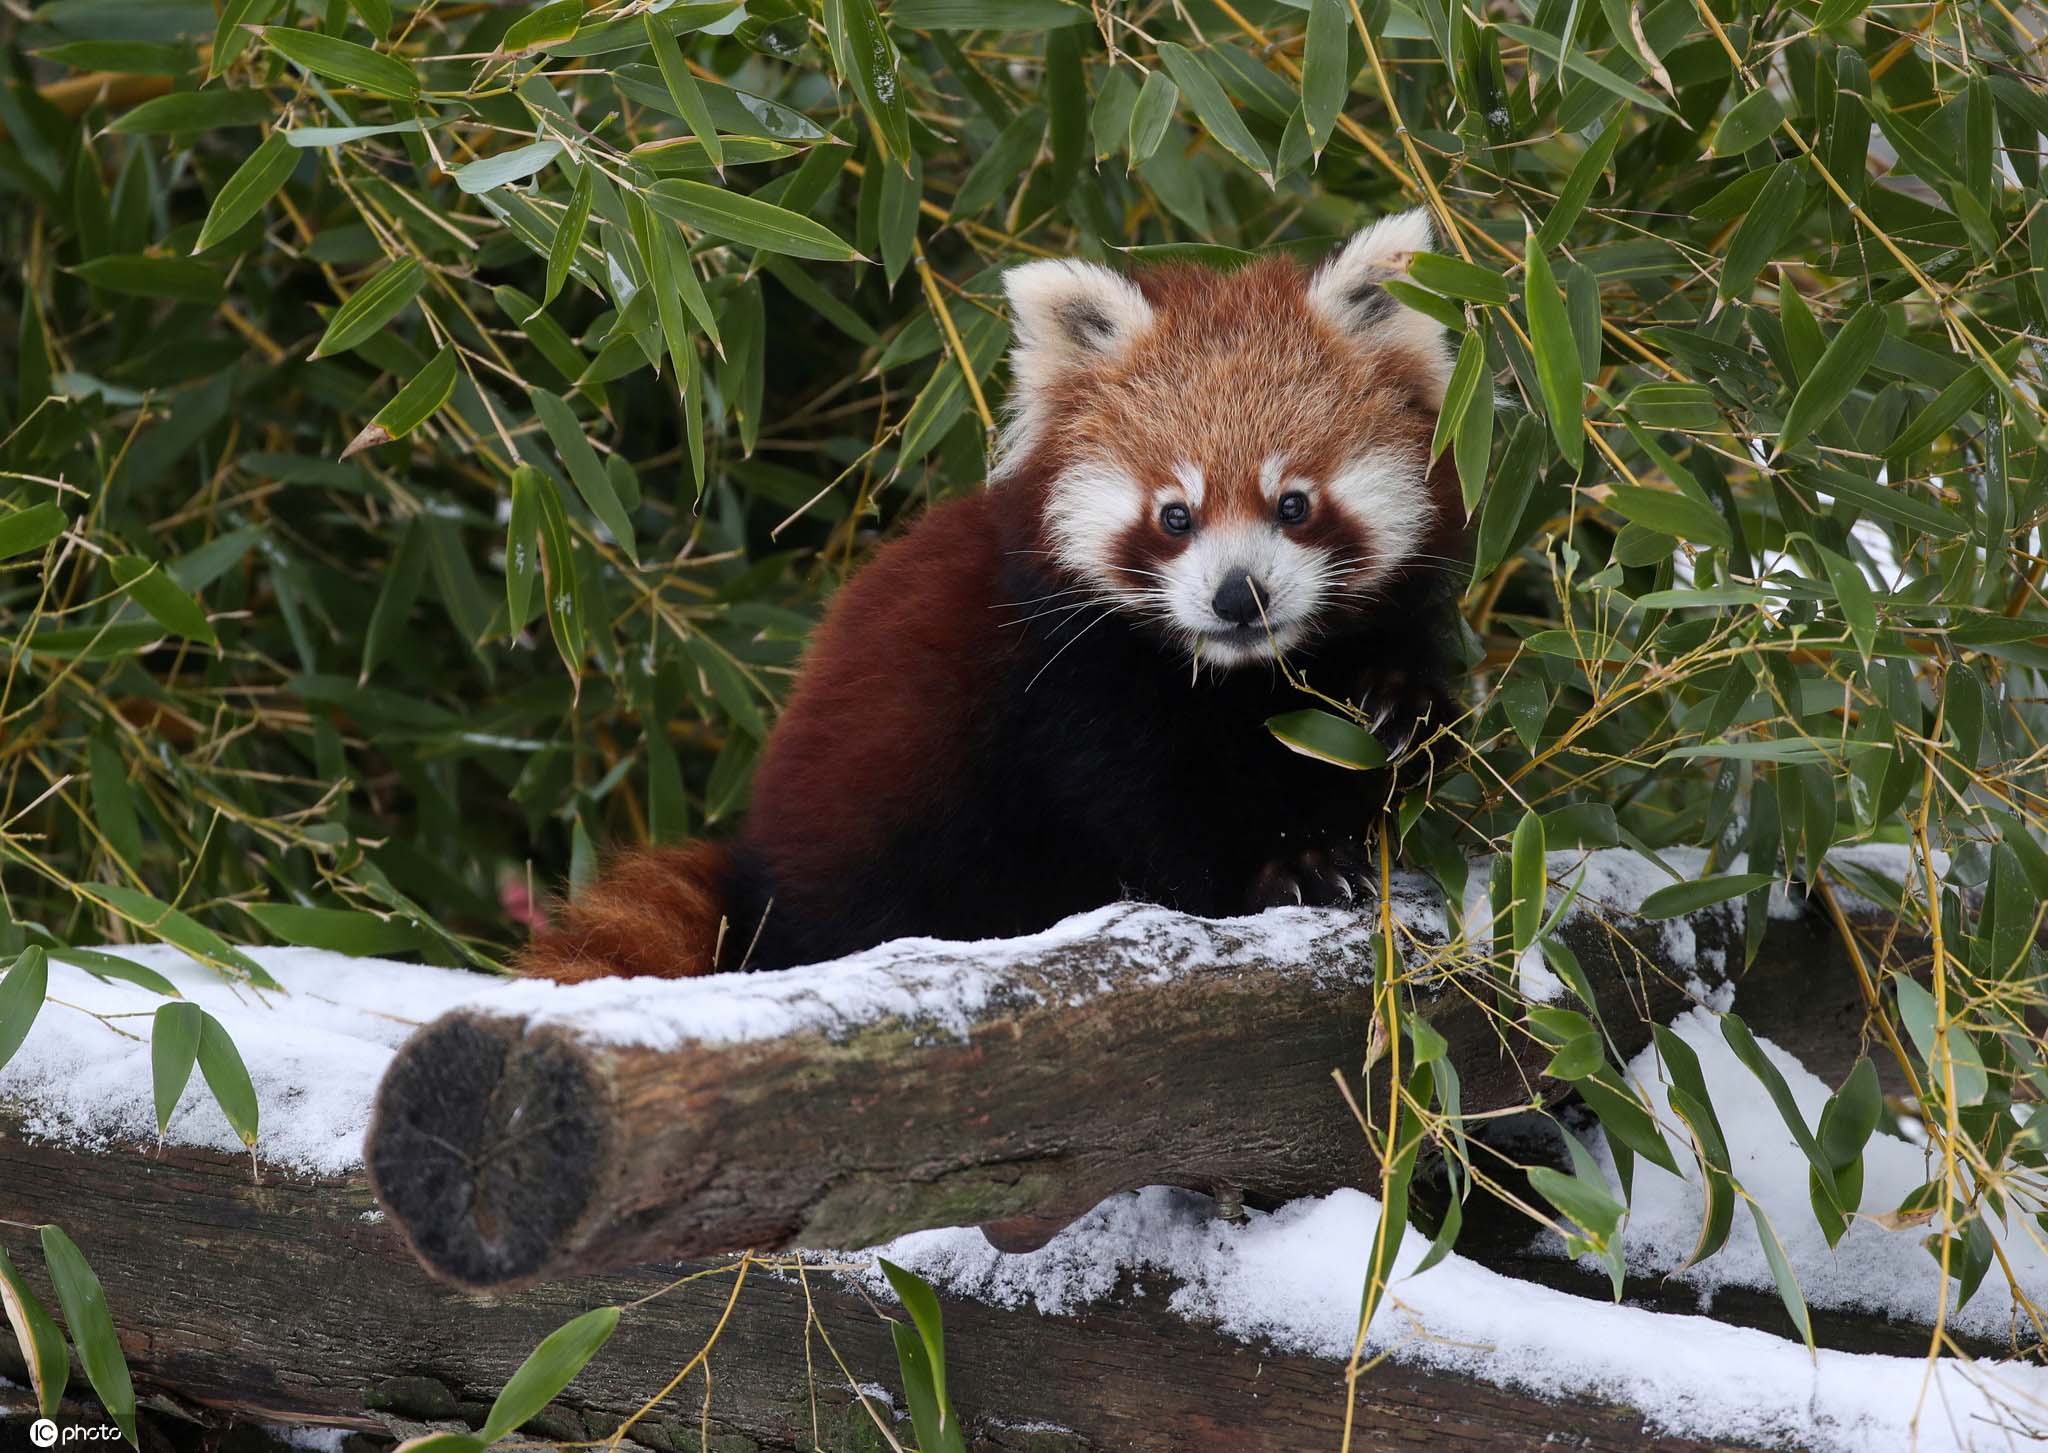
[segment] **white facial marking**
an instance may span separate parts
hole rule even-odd
[[[1144,506],[1145,491],[1129,473],[1105,460],[1090,460],[1067,471],[1051,484],[1047,504],[1047,517],[1055,555],[1062,564],[1086,580],[1120,594],[1110,556],[1112,542],[1139,517]]]
[[[1433,521],[1435,510],[1426,486],[1426,469],[1422,458],[1413,451],[1385,449],[1357,458],[1340,469],[1328,483],[1328,493],[1369,530],[1371,580],[1375,583],[1389,576],[1412,557]]]
[[[1172,620],[1196,650],[1202,663],[1228,668],[1268,658],[1297,644],[1306,634],[1330,583],[1318,555],[1263,522],[1230,524],[1203,529],[1179,555],[1163,567],[1160,591]],[[1256,584],[1264,618],[1258,626],[1241,633],[1215,611],[1217,590],[1232,578],[1248,574]]]
[[[1192,462],[1182,461],[1175,466],[1173,473],[1176,480],[1182,486],[1185,502],[1191,510],[1199,511],[1202,507],[1205,493],[1205,480],[1200,470]]]
[[[1286,461],[1282,455],[1268,456],[1261,464],[1259,480],[1262,493],[1269,502],[1277,500],[1282,490],[1282,485],[1286,477]]]

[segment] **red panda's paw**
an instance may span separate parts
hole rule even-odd
[[[1358,900],[1359,890],[1328,849],[1318,846],[1284,854],[1266,863],[1256,875],[1250,889],[1248,906],[1252,912],[1287,906],[1342,907]]]
[[[1455,742],[1448,725],[1457,715],[1448,695],[1436,680],[1400,670],[1389,670],[1376,675],[1367,685],[1361,705],[1369,726],[1387,754],[1392,770],[1391,785],[1395,795],[1426,785],[1435,769],[1449,762]]]

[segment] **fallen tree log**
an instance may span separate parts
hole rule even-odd
[[[643,1298],[712,1263],[635,1269],[482,1298],[425,1279],[394,1229],[378,1217],[364,1176],[297,1177],[268,1166],[254,1179],[247,1158],[188,1146],[69,1148],[27,1137],[18,1114],[0,1112],[0,1241],[52,1306],[31,1226],[50,1221],[67,1227],[99,1274],[145,1403],[217,1426],[238,1420],[413,1433],[423,1424],[477,1426],[493,1394],[541,1337],[588,1307]],[[1349,1404],[1342,1362],[1233,1340],[1173,1314],[1162,1286],[1120,1291],[1074,1315],[1046,1316],[945,1296],[949,1385],[978,1453],[1151,1453],[1202,1447],[1273,1453],[1338,1447]],[[633,1429],[628,1446],[723,1453],[883,1448],[854,1387],[899,1387],[888,1324],[868,1299],[826,1271],[797,1277],[754,1270],[712,1350],[710,1384],[695,1376]],[[1540,1453],[1564,1438],[1586,1453],[1710,1453],[1736,1444],[1656,1435],[1632,1409],[1589,1400],[1546,1400],[1453,1373],[1381,1359],[1357,1381],[1354,1449],[1465,1448]],[[684,1284],[624,1320],[606,1348],[528,1431],[551,1440],[603,1439],[667,1383],[717,1329],[733,1287],[726,1272]],[[9,1412],[0,1389],[0,1448],[27,1447],[25,1402]],[[0,1377],[25,1380],[10,1339],[0,1335]]]
[[[1294,912],[1214,922],[1123,904],[1038,937],[993,945],[912,944],[814,969],[703,980],[515,986],[490,1008],[458,1010],[423,1028],[399,1051],[380,1088],[365,1158],[380,1203],[430,1270],[460,1285],[485,1288],[741,1248],[871,1245],[921,1227],[983,1224],[1005,1248],[1030,1247],[1113,1192],[1162,1183],[1262,1205],[1372,1182],[1376,1170],[1330,1075],[1356,1076],[1367,1060],[1376,914]],[[1558,931],[1578,957],[1622,1055],[1741,962],[1741,918],[1722,907],[1667,924],[1634,915],[1646,885],[1633,854],[1592,854],[1593,882]],[[1394,892],[1393,933],[1420,1012],[1449,1043],[1468,1114],[1556,1100],[1567,1088],[1539,1074],[1551,1051],[1503,1014],[1483,975],[1448,959],[1444,907],[1430,889],[1405,881]],[[1860,1004],[1836,931],[1797,912],[1771,923],[1750,981],[1835,987],[1833,1013],[1798,989],[1777,996],[1786,1017],[1754,1023],[1797,1049],[1826,1021],[1853,1047]],[[1864,928],[1879,933],[1892,922],[1863,904]]]

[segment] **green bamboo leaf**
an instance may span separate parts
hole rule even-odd
[[[1547,260],[1533,233],[1527,237],[1524,291],[1538,382],[1553,437],[1562,455],[1577,469],[1584,457],[1583,415],[1584,381],[1578,349],[1567,312]]]
[[[1129,166],[1135,169],[1151,158],[1163,139],[1180,99],[1179,88],[1163,68],[1156,68],[1147,75],[1130,112],[1128,136]]]
[[[703,143],[692,136],[657,138],[634,147],[630,155],[634,161],[657,175],[713,171],[712,163]],[[724,165],[728,167],[782,160],[799,154],[805,148],[792,142],[748,137],[723,137],[720,143]]]
[[[581,28],[584,15],[584,0],[552,0],[513,23],[506,31],[498,47],[500,53],[510,56],[522,56],[530,52],[560,46],[573,39]]]
[[[1747,1202],[1782,1302],[1810,1353],[1816,1349],[1810,1314],[1789,1259],[1760,1203],[1752,1198]]]
[[[30,1386],[36,1396],[38,1412],[45,1418],[55,1418],[70,1374],[70,1359],[61,1330],[10,1259],[0,1249],[0,1306],[13,1332],[28,1373]]]
[[[317,32],[270,25],[260,32],[265,42],[299,67],[324,78],[380,96],[402,100],[416,99],[420,93],[420,82],[411,65],[362,45]]]
[[[141,254],[117,254],[95,257],[74,266],[68,270],[100,290],[112,293],[211,306],[219,301],[223,286],[222,275],[204,264],[187,258]]]
[[[1619,1079],[1604,1061],[1589,1073],[1573,1080],[1574,1087],[1611,1137],[1621,1142],[1630,1152],[1660,1166],[1675,1176],[1681,1172],[1653,1115]],[[1543,940],[1548,959],[1552,940]]]
[[[1641,917],[1652,919],[1666,919],[1684,916],[1715,904],[1743,896],[1777,881],[1772,874],[1746,873],[1714,876],[1672,884],[1648,894],[1637,911]]]
[[[910,1315],[924,1360],[917,1365],[918,1381],[930,1397],[924,1420],[913,1419],[921,1448],[958,1450],[964,1453],[964,1442],[958,1418],[954,1414],[947,1393],[942,1312],[933,1289],[922,1279],[883,1258],[876,1259],[902,1305]]]
[[[139,1448],[136,1427],[136,1402],[131,1377],[110,1315],[104,1289],[80,1250],[59,1227],[45,1224],[39,1231],[47,1268],[73,1344],[96,1395],[129,1442]]]
[[[559,140],[548,138],[492,155],[454,168],[451,173],[460,189],[467,194],[481,194],[530,178],[562,154],[564,147]]]
[[[108,71],[129,74],[180,76],[192,70],[198,62],[192,47],[141,41],[88,39],[47,46],[32,52],[39,58],[85,72]]]
[[[1433,463],[1452,442],[1463,422],[1465,413],[1474,406],[1485,380],[1485,348],[1483,339],[1476,329],[1467,332],[1462,340],[1433,432],[1429,458]],[[1467,484],[1465,492],[1468,512],[1478,498],[1476,481]],[[1492,404],[1489,398],[1485,406],[1490,409]]]
[[[548,483],[543,475],[531,465],[521,464],[515,469],[510,486],[511,503],[505,548],[506,592],[509,629],[515,636],[530,618],[533,585],[539,568],[539,489]]]
[[[4,1067],[19,1048],[41,1010],[47,995],[47,954],[41,946],[31,945],[19,953],[7,973],[0,977],[0,1067]]]
[[[211,645],[217,644],[217,639],[202,607],[157,564],[138,556],[122,556],[109,561],[111,573],[119,586],[169,633]]]
[[[204,1014],[195,1004],[181,1001],[161,1006],[153,1018],[151,1038],[153,1102],[159,1139],[166,1135],[169,1122],[188,1084],[195,1065],[203,1030]]]
[[[723,148],[700,87],[688,68],[673,35],[657,16],[649,12],[643,16],[650,46],[663,79],[679,113],[689,124],[693,137],[702,144],[715,172],[723,179],[724,163]]]
[[[1893,974],[1892,979],[1900,1016],[1914,1045],[1933,1080],[1932,1089],[1946,1097],[1945,1080],[1940,1069],[1941,1051],[1937,1049],[1937,1004],[1931,992],[1903,973]],[[1953,1078],[1957,1106],[1969,1106],[1981,1102],[1990,1085],[1980,1056],[1968,1033],[1952,1020],[1938,1040],[1946,1054],[1949,1075]]]
[[[823,0],[822,17],[834,66],[853,91],[859,105],[872,124],[884,154],[900,163],[910,155],[909,120],[903,97],[896,48],[872,0]]]
[[[1711,156],[1739,155],[1772,135],[1784,119],[1784,110],[1776,95],[1767,87],[1760,87],[1742,98],[1723,116],[1706,153]]]
[[[1384,749],[1372,732],[1359,723],[1318,708],[1309,708],[1268,718],[1268,730],[1291,750],[1303,755],[1354,770],[1364,770],[1385,766],[1388,760]]]
[[[1854,1207],[1842,1207],[1835,1184],[1833,1164],[1805,1122],[1789,1087],[1742,1020],[1732,1012],[1721,1016],[1722,1035],[1738,1059],[1763,1085],[1798,1147],[1807,1158],[1813,1175],[1817,1178],[1830,1202],[1839,1210],[1854,1211]]]
[[[1333,132],[1351,85],[1350,56],[1351,22],[1344,0],[1310,0],[1305,42],[1302,84],[1302,114],[1313,156],[1319,158]]]
[[[1818,364],[1797,389],[1780,429],[1777,449],[1780,453],[1802,442],[1815,424],[1838,408],[1858,384],[1875,359],[1886,330],[1885,313],[1876,305],[1866,305],[1855,313],[1830,341]]]
[[[1559,246],[1566,238],[1584,210],[1599,180],[1608,173],[1616,149],[1623,135],[1622,113],[1618,111],[1606,119],[1601,134],[1578,158],[1537,231],[1538,244],[1546,252]]]
[[[1238,115],[1236,107],[1217,80],[1193,53],[1173,41],[1160,41],[1158,51],[1169,73],[1213,139],[1269,185],[1274,185],[1272,162]]]
[[[369,912],[285,903],[255,903],[242,905],[245,911],[272,936],[288,944],[317,948],[356,957],[382,956],[419,950],[423,941],[421,930],[396,918],[380,917]]]
[[[310,357],[329,357],[351,350],[373,336],[423,289],[427,276],[420,260],[409,256],[385,267],[358,289],[331,315],[326,329]]]
[[[974,216],[1022,181],[1043,144],[1048,115],[1042,107],[1031,107],[1017,114],[999,134],[962,181],[949,213],[954,220]]]
[[[1514,902],[1510,921],[1512,951],[1518,957],[1535,943],[1547,898],[1547,865],[1544,823],[1540,814],[1531,808],[1523,814],[1513,834],[1510,857],[1510,878]]]
[[[1561,46],[1557,38],[1533,27],[1500,22],[1494,28],[1504,35],[1521,42],[1540,55],[1619,97],[1674,120],[1680,120],[1676,112],[1655,96],[1625,80],[1610,69],[1570,46]]]
[[[649,205],[663,214],[713,236],[789,256],[828,261],[864,261],[863,256],[822,224],[773,204],[698,182],[672,178],[657,182],[644,193]]]
[[[277,109],[269,97],[260,90],[214,90],[176,92],[148,99],[114,119],[106,128],[111,134],[137,136],[170,134],[176,135],[264,124],[272,119]]]
[[[282,187],[298,162],[298,153],[282,133],[272,132],[233,174],[214,199],[192,251],[201,253],[230,235],[261,210]]]
[[[238,975],[263,988],[274,989],[280,986],[261,966],[188,915],[137,889],[121,884],[89,884],[89,893],[127,922],[176,947],[199,961]]]
[[[386,135],[420,133],[440,125],[445,118],[413,119],[386,124],[343,127],[305,127],[286,130],[281,133],[292,146],[300,148],[325,148]]]
[[[495,1400],[478,1436],[485,1446],[513,1432],[535,1416],[567,1387],[616,1330],[621,1311],[617,1306],[605,1306],[586,1312],[549,1334],[524,1361]]]
[[[203,1012],[196,1058],[202,1075],[229,1123],[244,1144],[253,1148],[257,1142],[259,1129],[259,1108],[254,1089],[242,1057],[225,1028],[212,1016]]]
[[[595,169],[587,164],[579,172],[570,203],[558,225],[549,253],[544,293],[538,307],[545,308],[558,296],[565,283],[583,240],[591,209]]]
[[[645,30],[639,18],[630,16],[583,27],[570,38],[547,43],[544,48],[556,58],[580,58],[623,50],[638,50],[646,45]],[[675,3],[667,5],[655,12],[673,36],[699,31],[730,16],[737,7],[735,0],[714,0],[714,3]]]
[[[1604,1247],[1613,1236],[1625,1208],[1602,1187],[1546,1166],[1530,1168],[1528,1178],[1531,1186],[1582,1231],[1595,1248]]]
[[[1716,287],[1718,298],[1730,299],[1745,295],[1800,217],[1804,185],[1797,163],[1787,161],[1774,166],[1729,242]]]
[[[1417,252],[1409,259],[1409,275],[1422,286],[1444,295],[1493,306],[1507,306],[1513,297],[1507,280],[1498,272],[1443,253]]]
[[[1864,661],[1868,663],[1875,649],[1876,621],[1876,599],[1868,579],[1858,565],[1833,551],[1817,547],[1830,581],[1834,587],[1838,604]]]
[[[45,502],[0,516],[0,560],[37,551],[62,535],[69,526],[68,518],[60,507],[53,503]]]
[[[535,411],[568,470],[572,482],[587,505],[626,552],[637,564],[637,548],[632,523],[610,480],[569,406],[559,396],[537,386],[529,392]]]
[[[346,460],[366,449],[389,443],[408,434],[445,405],[453,393],[458,377],[458,362],[453,345],[444,347],[387,402],[341,453],[339,459]]]
[[[225,0],[219,15],[207,68],[208,81],[220,75],[240,56],[254,38],[258,27],[268,20],[278,7],[280,0]],[[227,92],[261,97],[261,92]]]
[[[576,694],[580,696],[581,667],[585,649],[584,624],[584,587],[572,542],[572,537],[563,503],[553,481],[536,470],[532,492],[538,517],[544,610],[559,654],[570,671]]]
[[[1662,533],[1725,549],[1732,544],[1732,536],[1726,521],[1715,509],[1688,495],[1675,492],[1628,485],[1613,485],[1607,502],[1626,518],[1647,528]]]

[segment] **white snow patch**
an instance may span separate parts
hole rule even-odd
[[[1595,1301],[1503,1276],[1454,1254],[1421,1276],[1409,1278],[1429,1240],[1410,1229],[1404,1236],[1389,1300],[1374,1322],[1367,1349],[1553,1397],[1591,1397],[1629,1404],[1658,1429],[1675,1435],[1799,1446],[1834,1453],[1916,1449],[1921,1453],[2014,1448],[2048,1418],[2048,1369],[2017,1363],[1940,1364],[1914,1443],[1911,1430],[1928,1368],[1922,1360],[1822,1351],[1811,1360],[1802,1346],[1755,1330]],[[1058,1315],[1101,1299],[1124,1275],[1173,1281],[1172,1310],[1246,1340],[1331,1359],[1350,1357],[1379,1207],[1374,1198],[1350,1189],[1298,1202],[1234,1225],[1206,1214],[1202,1198],[1156,1187],[1105,1202],[1036,1252],[1006,1257],[974,1230],[924,1231],[875,1250],[959,1295]],[[878,1271],[853,1272],[876,1296],[889,1295]]]
[[[166,945],[110,946],[108,951],[159,972],[227,1029],[248,1067],[262,1113],[257,1155],[274,1166],[318,1174],[343,1173],[359,1165],[375,1089],[397,1046],[418,1026],[458,1007],[566,1025],[592,1041],[669,1047],[686,1042],[742,1042],[807,1031],[834,1034],[891,1015],[945,1036],[961,1036],[995,990],[998,973],[1085,938],[1160,983],[1181,972],[1261,961],[1292,961],[1339,980],[1369,975],[1371,959],[1357,947],[1371,932],[1354,918],[1322,910],[1278,909],[1252,917],[1204,921],[1152,906],[1125,903],[1075,916],[1040,934],[977,944],[911,938],[815,967],[680,980],[614,979],[564,986],[291,947],[249,950],[285,991],[268,993],[235,983]],[[167,1000],[132,983],[103,981],[52,959],[48,1001],[13,1059],[0,1072],[0,1097],[20,1103],[32,1135],[95,1147],[154,1139],[148,1018]],[[169,1125],[172,1142],[239,1153],[243,1147],[196,1071]],[[1085,999],[1111,985],[1107,976],[1062,986],[1070,1000]]]
[[[614,979],[567,985],[527,980],[499,987],[476,1007],[572,1028],[587,1041],[669,1048],[682,1043],[742,1043],[802,1032],[840,1033],[887,1016],[929,1025],[934,1033],[961,1038],[989,1002],[999,973],[1086,939],[1108,952],[1156,965],[1147,978],[1163,983],[1190,966],[1225,967],[1259,961],[1322,963],[1334,974],[1370,971],[1362,957],[1342,952],[1347,939],[1365,940],[1371,931],[1349,915],[1315,909],[1278,909],[1250,917],[1200,921],[1157,906],[1120,903],[1071,917],[1043,932],[1011,939],[966,943],[920,938],[903,939],[823,965],[775,971],[680,980]]]
[[[1889,1231],[1872,1219],[1855,1220],[1831,1253],[1810,1208],[1807,1163],[1760,1081],[1733,1055],[1713,1014],[1693,1008],[1673,1022],[1673,1031],[1695,1050],[1730,1147],[1737,1179],[1765,1210],[1796,1271],[1810,1305],[1881,1314],[1925,1324],[1931,1321],[1940,1291],[1940,1266],[1922,1245],[1929,1228]],[[1703,1199],[1689,1142],[1670,1108],[1654,1046],[1632,1060],[1628,1075],[1649,1089],[1674,1159],[1689,1174],[1681,1179],[1637,1157],[1624,1245],[1633,1271],[1672,1274],[1690,1255],[1703,1216]],[[1879,1131],[1866,1146],[1861,1209],[1866,1216],[1893,1210],[1933,1172],[1925,1150]],[[1706,1293],[1728,1284],[1771,1290],[1776,1284],[1751,1216],[1738,1213],[1728,1243],[1717,1255],[1676,1276]],[[2008,1281],[1995,1264],[1967,1306],[1957,1313],[1951,1288],[1950,1328],[2000,1340],[2012,1329],[2016,1311]],[[2029,1218],[2018,1217],[1992,1229],[2023,1288],[2037,1299],[2048,1296],[2048,1240]],[[1775,1044],[1759,1039],[1765,1053],[1782,1073],[1809,1128],[1815,1126],[1831,1089]],[[1594,1150],[1618,1194],[1619,1184],[1605,1137],[1596,1135]]]
[[[268,993],[235,983],[166,945],[126,945],[105,950],[161,973],[226,1028],[247,1065],[262,1114],[257,1152],[266,1162],[307,1173],[342,1173],[358,1165],[374,1089],[396,1047],[422,1022],[470,998],[490,982],[471,972],[354,958],[318,950],[276,947],[252,953],[288,992]],[[155,1139],[148,1017],[169,1000],[129,982],[102,982],[80,968],[50,960],[47,1001],[15,1056],[0,1073],[0,1098],[17,1102],[26,1113],[24,1129],[33,1135],[95,1146]],[[168,1140],[235,1153],[244,1149],[196,1070],[170,1121]]]

